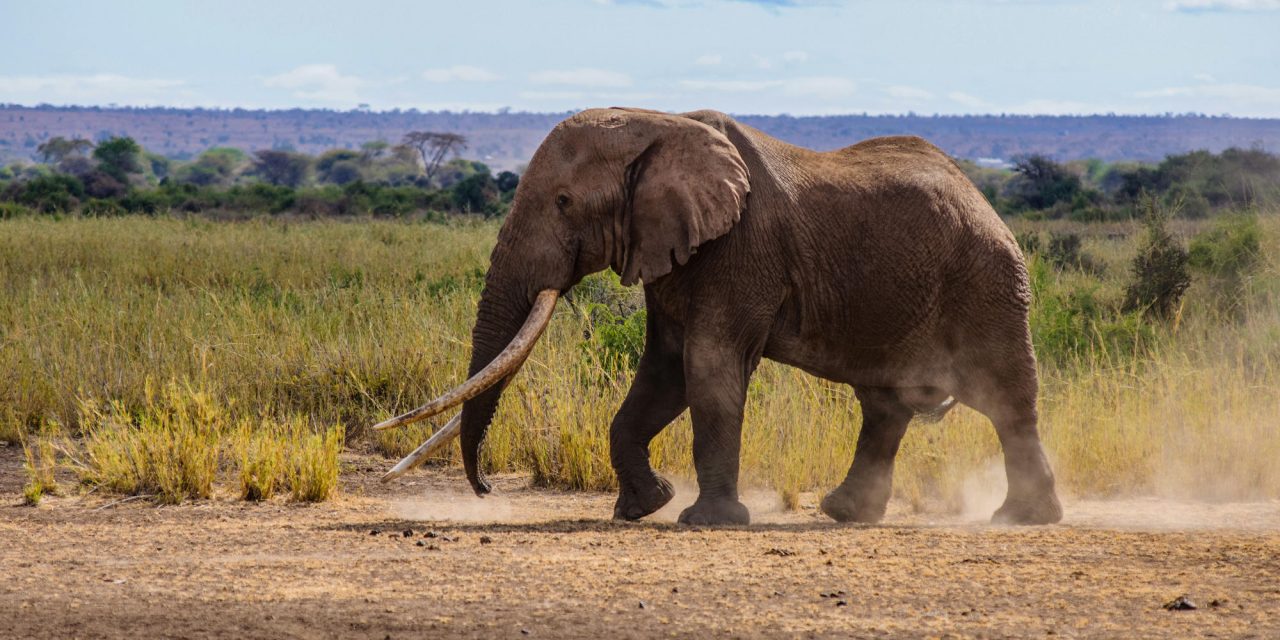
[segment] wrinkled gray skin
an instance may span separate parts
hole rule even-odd
[[[648,443],[687,408],[693,423],[693,453],[700,495],[678,518],[688,524],[747,524],[749,511],[737,498],[741,430],[747,384],[762,356],[853,387],[864,412],[853,465],[844,481],[821,501],[823,511],[838,521],[876,522],[886,512],[896,451],[912,416],[939,410],[949,395],[991,418],[1003,449],[1009,490],[993,520],[1012,523],[1053,523],[1062,517],[1052,474],[1037,433],[1037,377],[1027,320],[1030,291],[1024,261],[1012,235],[980,193],[939,149],[916,137],[876,138],[833,152],[819,153],[783,143],[715,111],[671,114],[629,109],[598,109],[577,114],[555,127],[530,161],[494,250],[473,333],[472,375],[493,359],[519,329],[539,291],[550,288],[564,292],[588,274],[612,267],[627,285],[643,280],[648,316],[646,344],[631,389],[610,427],[611,458],[620,486],[614,517],[631,520],[653,513],[672,498],[672,487],[650,467]],[[467,477],[478,495],[490,491],[478,464],[478,451],[506,381],[463,405],[462,449]]]

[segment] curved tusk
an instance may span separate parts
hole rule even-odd
[[[383,430],[403,426],[439,413],[473,398],[517,370],[524,362],[549,322],[559,294],[557,290],[547,289],[539,293],[525,322],[508,346],[485,367],[461,385],[420,407],[404,414],[375,425],[374,430]]]
[[[446,446],[460,434],[461,413],[458,413],[447,423],[420,446],[394,466],[394,467],[381,477],[380,482],[387,482],[404,474],[421,464],[430,456]]]

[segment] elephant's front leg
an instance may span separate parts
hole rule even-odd
[[[894,390],[860,387],[854,390],[861,405],[863,418],[853,462],[845,480],[821,501],[822,511],[837,521],[873,523],[879,521],[885,513],[891,494],[894,463],[902,439],[914,412],[899,400]]]
[[[674,496],[670,483],[656,473],[650,464],[648,447],[653,438],[686,408],[683,364],[679,355],[651,340],[640,362],[630,390],[611,426],[610,435],[611,461],[619,482],[619,494],[614,511],[614,519],[636,520],[657,511]]]
[[[738,499],[738,479],[742,427],[746,389],[751,374],[760,357],[722,351],[722,345],[700,352],[696,347],[686,350],[686,369],[687,393],[693,426],[693,457],[700,493],[695,503],[680,514],[679,522],[685,524],[748,524],[750,520],[748,509]]]

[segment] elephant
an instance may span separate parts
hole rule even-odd
[[[879,137],[826,153],[793,146],[713,110],[677,114],[641,109],[587,109],[558,124],[535,152],[521,180],[494,249],[477,309],[468,381],[436,400],[374,428],[393,428],[461,404],[461,413],[387,476],[402,472],[459,433],[466,476],[477,496],[490,492],[477,455],[503,390],[548,323],[557,298],[589,274],[612,268],[625,286],[642,282],[647,314],[645,345],[628,392],[609,429],[610,458],[619,486],[613,517],[632,521],[653,513],[673,498],[673,486],[650,467],[649,442],[687,409],[692,420],[692,452],[699,495],[678,517],[683,524],[748,524],[751,518],[738,493],[741,432],[748,381],[763,357],[851,387],[863,413],[853,461],[845,479],[821,500],[820,509],[836,521],[874,523],[885,516],[898,447],[914,415],[938,415],[959,402],[990,418],[1002,448],[1009,491],[993,522],[1040,525],[1060,521],[1062,510],[1037,428],[1037,372],[1028,321],[1031,293],[1025,260],[1009,228],[954,162],[934,145],[914,136]]]

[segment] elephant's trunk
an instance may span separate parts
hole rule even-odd
[[[444,411],[464,402],[459,430],[456,419],[407,457],[385,476],[384,480],[397,476],[419,463],[434,451],[442,447],[460,432],[462,439],[462,450],[467,476],[477,494],[482,495],[490,491],[478,464],[478,452],[506,381],[520,368],[549,322],[559,293],[553,289],[542,290],[532,304],[523,293],[511,294],[511,290],[493,286],[492,281],[482,296],[473,333],[472,354],[468,381],[419,408],[374,426],[378,430],[402,426]]]
[[[477,310],[477,319],[472,332],[472,354],[469,371],[472,375],[491,362],[505,345],[512,343],[522,320],[528,317],[533,320],[529,302],[525,296],[510,292],[490,281],[483,294]],[[479,452],[499,399],[510,376],[504,376],[463,406],[461,426],[461,450],[466,476],[476,494],[483,495],[491,491],[479,462]],[[527,343],[530,349],[537,337],[535,333]],[[551,306],[556,301],[551,296]]]

